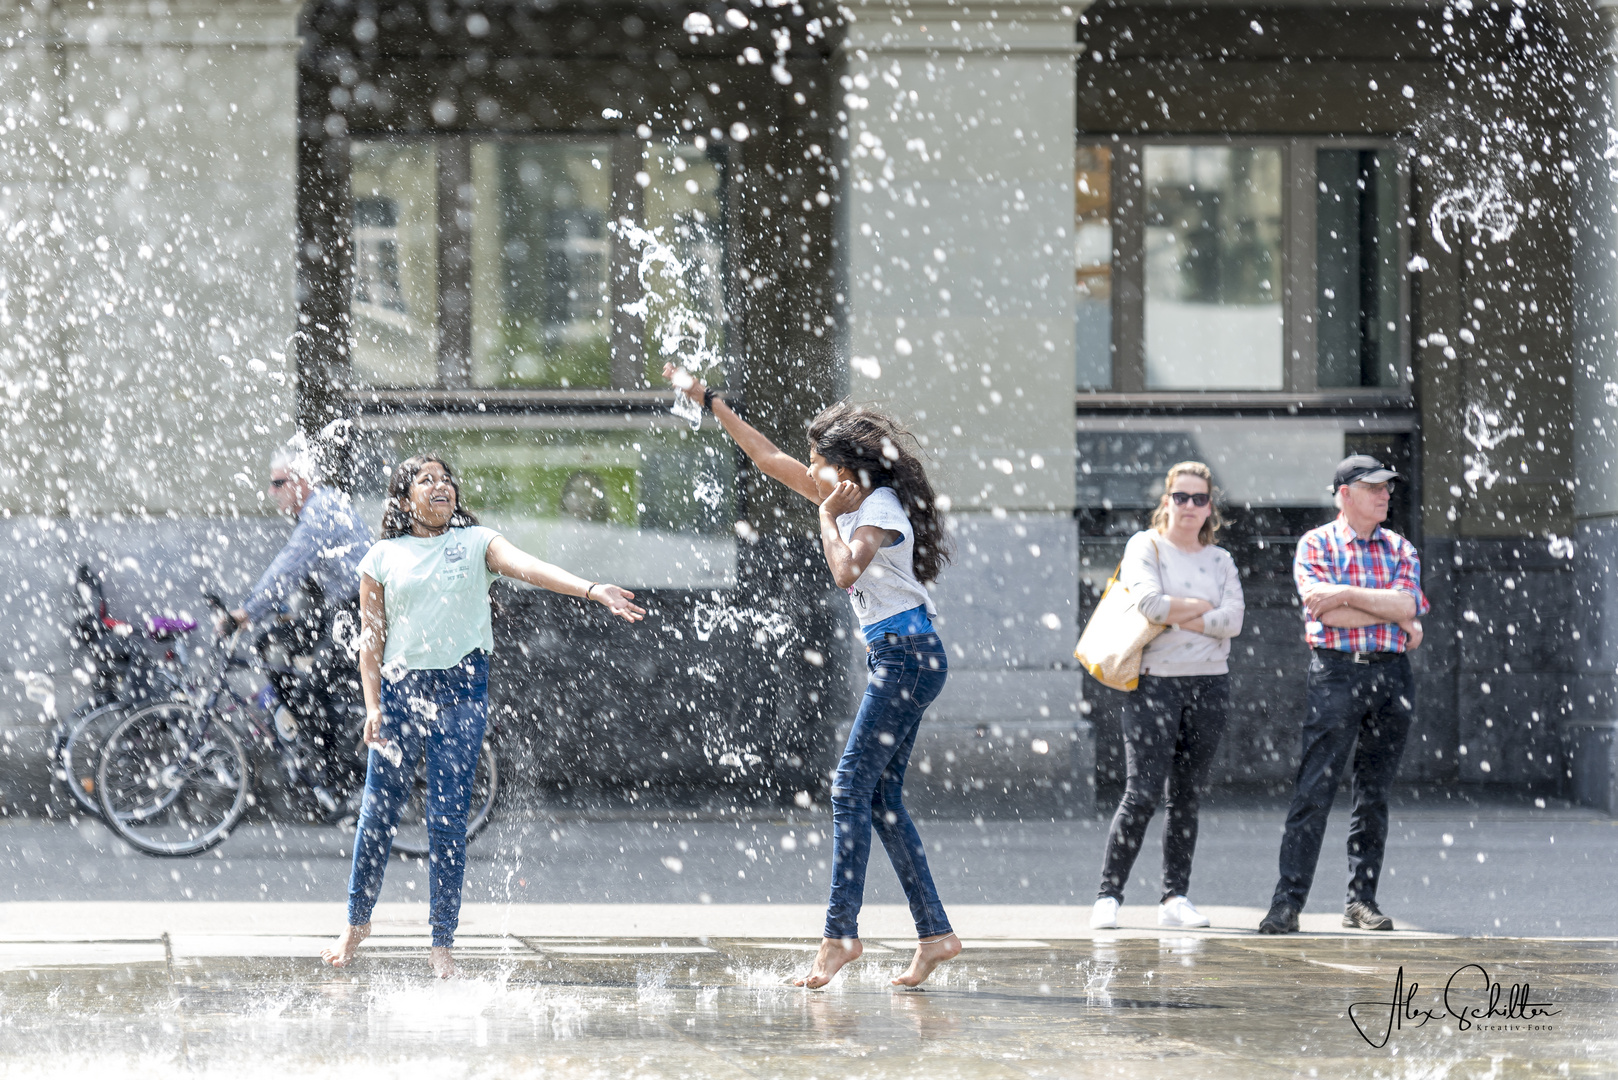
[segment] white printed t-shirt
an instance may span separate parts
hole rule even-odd
[[[859,579],[847,589],[854,611],[862,626],[868,626],[919,606],[924,606],[929,616],[937,613],[928,591],[915,576],[913,564],[914,546],[913,528],[896,493],[889,487],[880,487],[873,490],[856,510],[836,518],[839,535],[848,544],[859,527],[872,526],[900,533],[902,538],[898,543],[880,548]]]
[[[483,526],[453,527],[438,537],[403,536],[376,542],[362,559],[357,570],[380,584],[384,590],[386,634],[383,661],[386,665],[400,659],[411,670],[448,669],[475,649],[494,650],[488,588],[498,575],[487,570],[486,554],[489,543],[500,533]]]

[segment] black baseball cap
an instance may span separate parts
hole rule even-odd
[[[1335,493],[1341,486],[1358,482],[1377,484],[1404,478],[1401,474],[1387,467],[1377,459],[1369,455],[1359,454],[1346,457],[1337,466],[1331,491]]]

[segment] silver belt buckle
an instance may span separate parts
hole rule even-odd
[[[1368,653],[1356,651],[1352,653],[1352,662],[1356,664],[1367,665],[1371,663]]]

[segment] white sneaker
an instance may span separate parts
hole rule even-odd
[[[1119,908],[1119,902],[1115,899],[1108,897],[1104,897],[1095,902],[1089,924],[1091,929],[1114,929],[1118,927],[1117,916]]]
[[[1196,909],[1185,896],[1174,896],[1160,905],[1158,916],[1159,926],[1178,927],[1210,927],[1210,920]]]

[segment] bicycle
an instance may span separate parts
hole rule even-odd
[[[99,580],[86,565],[77,567],[74,592],[77,608],[72,634],[88,654],[91,697],[53,731],[51,757],[53,780],[68,790],[75,805],[85,813],[99,817],[102,811],[97,792],[97,772],[106,740],[132,707],[150,701],[183,697],[186,693],[186,652],[179,640],[197,627],[191,619],[147,618],[146,640],[167,647],[161,659],[155,659],[137,642],[135,625],[112,617]]]
[[[132,711],[113,730],[101,755],[96,786],[104,818],[120,837],[142,852],[156,856],[198,855],[224,841],[254,803],[253,770],[247,747],[257,742],[278,746],[291,791],[308,790],[307,749],[299,739],[311,716],[280,715],[312,696],[301,691],[264,701],[265,708],[254,707],[256,692],[242,673],[265,674],[270,689],[294,687],[316,669],[293,654],[290,663],[264,663],[262,654],[276,655],[274,630],[258,633],[244,656],[247,631],[239,629],[219,640],[215,664],[185,700],[155,702]],[[491,732],[480,753],[468,820],[468,840],[488,825],[500,793],[500,775]],[[415,782],[392,843],[394,850],[406,855],[425,855],[429,848],[425,822],[426,760],[417,763]],[[335,745],[318,748],[328,755],[347,745],[362,754],[363,707],[347,701],[337,716]],[[352,783],[322,809],[327,820],[357,819],[361,784]],[[205,593],[205,600],[220,613],[226,610],[220,598]],[[346,770],[349,777],[364,777],[362,770]]]

